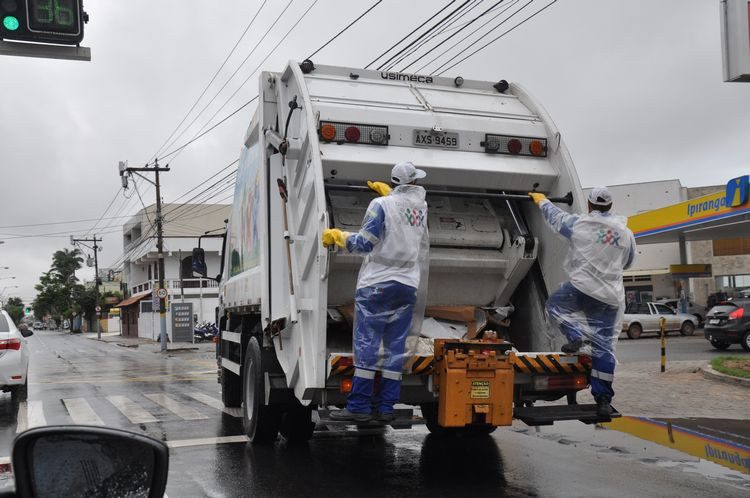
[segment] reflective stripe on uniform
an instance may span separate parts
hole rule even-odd
[[[378,213],[375,213],[377,212],[371,210],[367,210],[365,214],[371,218],[376,219],[378,218]]]
[[[370,255],[370,260],[375,263],[395,268],[413,268],[417,263],[413,261],[401,261],[380,256],[376,256]]]
[[[380,242],[379,238],[368,231],[364,229],[360,231],[360,235],[366,240],[370,242],[374,245]]]
[[[397,380],[401,380],[402,378],[402,374],[403,373],[384,370],[382,372],[382,377],[386,379]]]
[[[361,368],[356,368],[354,374],[355,377],[358,377],[366,379],[374,379],[375,377],[375,371],[363,369]]]
[[[612,382],[614,381],[614,374],[598,371],[600,370],[592,369],[591,372],[591,376],[605,381]]]

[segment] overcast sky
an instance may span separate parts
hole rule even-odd
[[[93,227],[94,221],[29,227],[13,226],[99,218],[119,188],[117,161],[128,160],[131,167],[147,162],[190,108],[258,9],[261,0],[221,0],[210,2],[191,0],[87,0],[85,7],[90,16],[83,44],[92,50],[92,62],[80,62],[0,57],[0,235],[0,266],[10,266],[11,270],[0,270],[1,285],[20,285],[4,293],[31,300],[39,275],[48,269],[52,252],[69,245],[69,234],[82,234]],[[549,111],[567,143],[584,186],[679,178],[685,186],[714,185],[748,172],[748,133],[750,126],[750,83],[722,83],[718,0],[561,0],[470,60],[451,70],[449,74],[484,80],[506,79],[524,85]],[[314,58],[317,63],[361,67],[448,2],[384,0],[371,14]],[[163,198],[169,202],[237,158],[242,137],[254,109],[248,107],[191,146],[170,163],[173,170],[163,176]],[[301,60],[375,1],[319,0],[287,39],[261,67],[279,71],[288,59]],[[285,15],[216,100],[176,144],[193,136],[249,75],[314,0],[294,0]],[[287,4],[288,0],[270,0],[207,95],[213,96]],[[105,235],[99,264],[104,268],[122,255],[121,219],[103,220],[94,230]],[[215,121],[255,95],[258,81],[254,76],[225,106]],[[136,196],[126,202],[120,195],[108,216],[124,216],[141,208]],[[544,6],[550,0],[536,0],[515,19],[520,19]],[[486,0],[466,20],[495,3]],[[153,190],[141,191],[147,204],[153,203]],[[91,278],[93,271],[81,270],[79,278]],[[511,11],[527,2],[520,0]]]

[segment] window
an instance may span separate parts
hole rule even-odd
[[[10,328],[9,323],[5,316],[2,314],[0,314],[0,332],[10,332]]]
[[[670,314],[674,314],[673,310],[667,306],[662,304],[656,304],[655,307],[656,307],[656,311],[660,314],[665,314],[669,315]]]
[[[650,314],[649,308],[647,303],[643,303],[633,302],[627,307],[626,313],[633,314]]]
[[[141,312],[144,313],[149,313],[153,312],[153,304],[151,300],[144,300],[140,302]]]
[[[713,240],[713,255],[716,256],[750,255],[750,237],[739,237],[741,238]]]

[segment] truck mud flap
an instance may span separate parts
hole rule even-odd
[[[318,426],[338,427],[345,426],[356,426],[359,428],[369,428],[389,426],[395,429],[410,429],[414,425],[424,424],[424,420],[419,417],[415,417],[412,409],[394,409],[395,418],[391,422],[385,423],[374,420],[368,422],[338,421],[330,419],[329,414],[330,410],[319,409],[318,412],[319,419]]]
[[[558,405],[527,407],[518,407],[514,408],[514,417],[531,426],[548,425],[552,425],[555,421],[574,420],[578,420],[584,423],[588,424],[608,422],[613,418],[618,418],[622,416],[613,406],[611,418],[602,418],[596,415],[597,404],[573,404],[571,405]]]

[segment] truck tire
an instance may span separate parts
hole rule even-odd
[[[242,401],[242,378],[230,371],[222,367],[221,370],[221,378],[222,400],[225,407],[241,407]]]
[[[296,405],[288,408],[283,417],[280,429],[282,435],[289,443],[301,443],[309,441],[314,434],[315,424],[312,420],[312,416],[313,406],[308,406]]]
[[[272,352],[264,352],[261,348],[256,336],[250,338],[248,343],[243,366],[243,407],[242,411],[244,431],[253,444],[270,444],[276,440],[281,422],[281,413],[277,406],[264,404],[265,389],[264,382],[264,374],[272,360]]]
[[[711,341],[710,339],[710,344],[716,349],[721,350],[725,350],[729,348],[731,344],[713,339]]]
[[[693,322],[691,321],[685,321],[682,325],[680,329],[680,331],[681,335],[686,336],[691,336],[693,335],[695,330],[695,326]]]
[[[641,335],[643,330],[642,329],[641,325],[637,323],[634,323],[629,326],[627,333],[628,338],[633,339],[638,339]]]
[[[471,425],[463,427],[449,428],[443,427],[438,424],[438,403],[425,403],[420,406],[426,427],[432,434],[441,435],[486,436],[495,431],[498,427],[487,424],[477,425]]]

